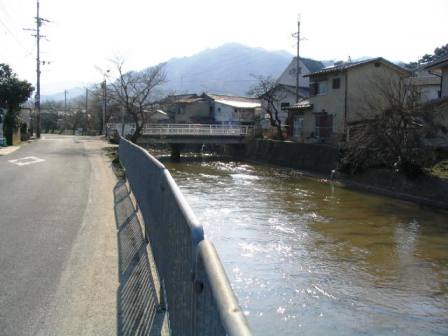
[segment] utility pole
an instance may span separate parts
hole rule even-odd
[[[107,92],[107,86],[106,79],[104,79],[103,83],[102,81],[103,94],[103,98],[102,115],[102,134],[107,136],[106,125],[106,119],[105,121],[106,114],[106,110]]]
[[[297,46],[296,65],[296,102],[300,101],[299,100],[299,85],[301,69],[300,68],[300,61],[299,57],[300,53],[300,17],[298,20],[297,40]]]
[[[36,121],[37,125],[36,126],[36,138],[40,138],[41,129],[40,102],[40,73],[41,75],[40,68],[40,29],[41,21],[39,13],[39,0],[37,0],[37,5],[36,28],[37,51],[37,69],[36,67],[37,79],[36,88],[35,103],[37,112]]]
[[[40,77],[41,73],[40,68],[41,63],[40,58],[40,38],[45,36],[40,34],[40,28],[43,22],[50,22],[50,21],[40,17],[39,9],[39,0],[36,0],[37,10],[35,19],[36,19],[36,29],[23,29],[28,30],[36,32],[36,34],[32,34],[32,36],[36,37],[37,48],[36,67],[36,74],[37,78],[36,83],[35,105],[36,113],[36,137],[40,139],[41,131],[41,123],[40,92]]]
[[[67,114],[67,90],[64,90],[64,113]]]
[[[85,128],[84,126],[85,130],[85,135],[87,135],[87,131],[88,117],[88,88],[86,88],[85,101]]]

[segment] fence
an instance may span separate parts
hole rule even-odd
[[[231,125],[200,124],[146,124],[142,130],[142,134],[147,135],[174,135],[197,136],[246,136],[251,134],[253,129],[251,126]]]
[[[146,233],[152,248],[162,289],[164,304],[168,312],[170,327],[172,335],[198,336],[203,335],[251,335],[246,319],[240,309],[218,256],[211,242],[205,240],[203,230],[167,169],[144,149],[122,138],[121,137],[119,149],[120,160],[126,172],[126,176],[136,199],[144,220]]]

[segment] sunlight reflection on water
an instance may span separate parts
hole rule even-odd
[[[256,335],[322,335],[394,334],[411,335],[448,334],[448,221],[446,212],[420,208],[413,204],[352,191],[305,177],[291,170],[231,162],[167,163],[166,164],[205,229],[206,234],[215,244],[243,309]]]

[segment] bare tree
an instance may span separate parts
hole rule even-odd
[[[278,90],[276,81],[270,76],[266,77],[261,76],[257,76],[258,83],[253,86],[249,92],[249,94],[257,97],[263,101],[263,106],[266,113],[268,114],[271,126],[277,129],[277,135],[279,140],[284,140],[282,129],[282,125],[281,120],[279,115],[280,111],[279,109],[280,103],[285,97],[285,94]]]
[[[369,92],[360,95],[356,105],[358,112],[358,121],[353,123],[350,130],[350,139],[346,145],[341,163],[341,168],[352,173],[374,167],[383,167],[392,168],[402,172],[408,177],[414,178],[423,173],[422,168],[431,161],[432,156],[424,141],[436,132],[443,129],[443,125],[439,124],[436,113],[433,109],[425,107],[420,103],[420,93],[417,87],[407,80],[400,78],[383,77],[383,78],[370,78]]]
[[[147,123],[151,115],[155,113],[151,111],[154,104],[153,99],[157,88],[166,81],[166,74],[164,70],[164,63],[138,72],[134,71],[125,72],[124,67],[125,60],[121,58],[115,58],[113,61],[117,75],[117,79],[111,82],[111,86],[112,90],[111,94],[113,99],[124,109],[125,113],[131,117],[135,125],[135,132],[131,137],[131,141],[136,142],[140,136],[144,124]]]

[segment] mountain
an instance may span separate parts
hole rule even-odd
[[[189,57],[174,58],[167,61],[165,67],[167,75],[167,81],[162,88],[165,93],[201,93],[205,91],[213,93],[239,95],[246,95],[249,90],[257,81],[255,76],[270,76],[277,78],[291,61],[294,56],[285,51],[270,51],[260,48],[253,48],[235,43],[229,43],[213,49],[207,49]],[[83,95],[85,91],[82,87],[75,87],[67,91],[67,99]],[[41,101],[50,100],[64,100],[64,92],[43,96]]]
[[[65,98],[65,94],[63,90],[62,92],[58,92],[53,94],[43,95],[42,94],[41,100],[42,102],[51,101],[63,101]],[[83,87],[74,87],[67,90],[67,100],[68,100],[81,96],[85,95],[85,88]]]
[[[256,82],[255,76],[269,76],[278,77],[292,59],[292,55],[284,51],[270,51],[260,48],[253,48],[234,43],[230,43],[213,49],[208,49],[189,57],[175,58],[168,61],[165,68],[168,82],[164,85],[164,89],[169,92],[184,93],[198,93],[206,91],[223,94],[244,95]]]

